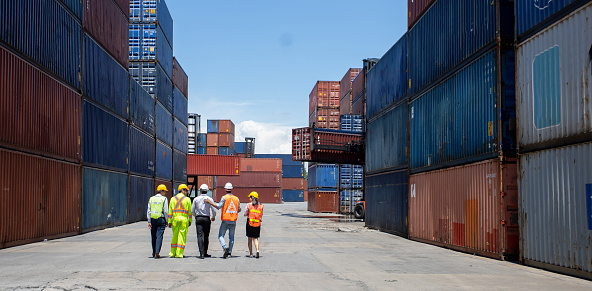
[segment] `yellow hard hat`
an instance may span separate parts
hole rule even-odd
[[[189,190],[186,184],[182,184],[178,186],[178,191],[181,191],[182,189],[186,189],[188,192]]]
[[[160,184],[157,188],[157,192],[164,191],[168,191],[168,190],[164,184]]]
[[[258,197],[258,193],[254,191],[252,192],[247,196],[249,197],[253,197],[257,199],[259,199]]]

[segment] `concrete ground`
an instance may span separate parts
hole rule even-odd
[[[260,259],[248,258],[247,240],[245,236],[245,217],[239,217],[234,248],[231,258],[223,259],[221,247],[216,237],[220,223],[219,214],[212,227],[210,249],[213,258],[199,259],[194,225],[190,226],[185,259],[164,258],[151,259],[150,235],[145,222],[97,231],[78,236],[36,243],[0,250],[0,290],[276,290],[430,290],[469,290],[492,289],[549,290],[592,290],[592,282],[515,264],[462,253],[408,240],[400,237],[364,228],[364,222],[336,218],[307,212],[305,203],[287,203],[280,205],[266,204],[263,220]],[[169,254],[172,231],[167,229],[161,254]]]

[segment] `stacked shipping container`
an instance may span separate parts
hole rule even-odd
[[[226,192],[224,188],[226,183],[232,183],[233,187],[232,193],[239,198],[240,202],[249,202],[248,196],[250,192],[255,191],[259,194],[259,200],[263,203],[282,203],[282,159],[268,159],[252,158],[244,159],[240,158],[240,174],[237,176],[220,176],[216,177],[217,188],[214,194],[216,201],[219,201]]]
[[[339,129],[340,103],[340,81],[317,81],[309,96],[309,124],[318,128],[335,129]]]
[[[202,140],[203,135],[200,133],[199,143],[199,147],[203,147],[204,143],[207,147],[206,150],[206,154],[211,155],[235,155],[235,124],[230,120],[207,120],[207,133],[204,140]]]
[[[339,107],[340,111],[340,115],[346,115],[352,113],[352,103],[353,99],[352,90],[352,83],[362,69],[360,68],[350,68],[346,73],[340,82],[340,103]]]
[[[309,165],[308,172],[308,210],[315,212],[324,212],[339,213],[339,195],[338,190],[339,176],[339,169],[337,164],[321,164],[313,163]]]

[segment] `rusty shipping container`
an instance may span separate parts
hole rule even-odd
[[[350,68],[346,73],[342,79],[340,83],[340,102],[339,107],[340,111],[340,115],[345,115],[351,113],[351,109],[353,98],[351,93],[352,83],[353,81],[362,69],[360,68]]]
[[[176,189],[173,189],[173,185],[172,181],[159,179],[157,178],[156,180],[155,178],[154,193],[157,193],[156,189],[160,184],[164,184],[168,190],[165,196],[169,199],[174,195],[176,195]]]
[[[357,76],[352,82],[352,87],[351,91],[352,95],[352,100],[358,99],[361,95],[362,97],[366,90],[366,71],[364,68]]]
[[[347,144],[360,144],[363,135],[359,133],[355,133],[322,129],[314,129],[308,128],[292,129],[292,160],[297,161],[311,161],[331,163],[358,164],[365,160],[364,154],[353,152],[344,152],[347,148]]]
[[[515,161],[500,161],[500,158],[446,169],[428,172],[410,176],[409,187],[409,235],[411,239],[463,251],[500,259],[516,259],[519,253],[518,197],[517,168]]]
[[[232,194],[238,197],[241,203],[249,203],[248,195],[253,191],[257,192],[261,203],[268,203],[277,204],[282,203],[282,192],[281,188],[263,188],[251,187],[245,188],[235,187],[232,190]],[[215,201],[220,201],[221,199],[226,193],[225,189],[218,187],[216,190],[214,196]],[[238,216],[242,216],[241,212]],[[241,209],[244,211],[244,208]]]
[[[207,147],[206,150],[206,154],[209,155],[218,155],[219,153],[219,148],[217,147]]]
[[[233,135],[235,134],[235,124],[230,120],[218,120],[218,132],[221,133],[229,133]]]
[[[339,107],[340,99],[340,81],[317,81],[310,94],[309,95],[309,116],[313,114],[317,107],[337,108]]]
[[[244,187],[281,188],[282,184],[282,176],[281,172],[263,172],[245,171],[241,171],[239,176],[217,176],[216,180],[220,186],[222,186],[229,182],[235,187]]]
[[[308,211],[320,213],[339,213],[339,193],[336,191],[320,191],[309,189],[308,192]]]
[[[408,4],[408,28],[410,29],[415,23],[423,14],[436,0],[407,0]]]
[[[202,184],[206,184],[209,188],[211,190],[215,188],[215,182],[216,180],[214,176],[199,176],[198,175],[197,180],[198,187],[202,185]]]
[[[309,118],[309,125],[315,124],[315,127],[320,128],[330,129],[334,129],[339,130],[340,128],[340,108],[332,108],[318,107]]]
[[[271,159],[249,158],[246,159],[241,159],[240,166],[240,171],[267,172],[277,172],[282,173],[282,159]]]
[[[308,195],[308,190],[304,190],[304,201],[307,202],[308,201],[308,197],[309,193]]]
[[[124,15],[126,19],[129,19],[130,17],[130,0],[114,0],[117,5],[121,11]],[[88,1],[90,0],[86,0]]]
[[[221,147],[229,147],[234,149],[235,143],[235,139],[234,135],[228,132],[229,133],[219,133],[218,136],[218,146]]]
[[[0,195],[0,248],[8,247],[42,240],[78,234],[80,231],[79,227],[81,195],[81,166],[46,158],[0,149],[0,185],[2,185],[2,195]],[[25,191],[22,185],[27,185]],[[30,182],[34,177],[34,183]]]
[[[308,188],[308,182],[306,179],[302,178],[282,178],[282,189],[287,190],[304,190]]]
[[[81,135],[81,118],[82,100],[80,94],[0,46],[0,142],[3,146],[73,161],[80,161],[81,157],[80,139]]]
[[[173,57],[173,82],[176,87],[180,90],[185,97],[188,97],[188,76],[184,70],[180,65],[176,57]]]
[[[241,159],[237,156],[200,155],[196,155],[190,154],[186,156],[188,161],[187,170],[187,176],[231,176],[238,175],[241,167]]]
[[[206,143],[207,147],[217,147],[219,146],[218,135],[217,133],[207,133],[206,139]]]
[[[83,28],[95,39],[124,67],[128,69],[129,59],[129,26],[128,17],[124,15],[112,0],[100,0],[90,1],[86,0],[84,6],[84,11]],[[126,10],[129,14],[129,4]]]

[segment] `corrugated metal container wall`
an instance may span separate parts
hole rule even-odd
[[[168,77],[172,80],[173,76],[173,58],[172,47],[168,44],[166,39],[158,36],[157,41],[157,60],[164,70]],[[161,26],[158,26],[158,33],[161,33]]]
[[[125,18],[129,20],[130,14],[130,0],[114,0],[115,2],[121,10],[122,13],[124,14]]]
[[[55,1],[25,0],[3,0],[0,6],[0,39],[40,64],[60,77],[75,88],[80,88],[82,29],[80,24],[64,9]],[[31,21],[32,17],[36,21]]]
[[[282,167],[291,166],[299,166],[303,167],[304,166],[304,162],[300,161],[293,161],[292,158],[291,154],[257,154],[256,153],[255,158],[270,159],[278,159],[278,158],[282,160]]]
[[[234,150],[230,147],[219,147],[218,150],[218,154],[221,155],[233,155],[235,154]]]
[[[155,172],[156,145],[154,137],[148,135],[133,126],[130,126],[129,164],[129,169],[131,172],[153,176]]]
[[[206,145],[209,147],[217,147],[218,145],[218,134],[216,133],[208,133],[207,136],[207,140]],[[200,143],[201,145],[201,142]]]
[[[144,89],[140,84],[133,79],[130,79],[130,123],[139,127],[146,131],[151,135],[155,135],[155,100]]]
[[[340,99],[340,106],[339,104],[340,115],[342,115],[351,114],[352,110],[352,104],[351,89],[346,95],[346,96]]]
[[[365,69],[361,72],[360,72],[352,82],[352,90],[351,88],[352,99],[356,99],[360,97],[365,92],[366,86],[366,71]]]
[[[36,241],[48,238],[79,234],[81,175],[80,166],[30,155],[18,153],[0,149],[0,185],[2,185],[2,194],[0,198],[0,248]],[[30,182],[31,177],[35,179],[34,183]],[[25,192],[23,186],[27,184]]]
[[[312,189],[308,189],[308,211],[317,212],[335,213],[339,213],[339,193],[335,191],[321,191]]]
[[[156,100],[160,102],[169,112],[173,112],[173,85],[171,80],[164,72],[163,67],[160,66],[160,60],[157,64],[156,69],[157,74],[156,79]]]
[[[559,14],[558,12],[571,9],[565,7],[579,5],[588,1],[572,0],[545,0],[543,1],[514,1],[515,8],[516,34],[517,37],[521,37],[526,32],[530,30],[536,30],[535,26],[540,26],[544,21],[552,20],[553,16]]]
[[[367,128],[366,137],[367,141],[366,146],[366,169],[369,173],[387,169],[393,169],[399,167],[407,167],[408,163],[408,107],[407,103],[402,103],[390,111],[369,123]]]
[[[184,70],[180,65],[176,57],[173,57],[173,82],[175,85],[175,87],[179,88],[183,95],[187,97],[189,96],[188,93],[188,76]]]
[[[408,8],[408,28],[410,29],[415,23],[423,14],[436,0],[407,0],[408,4],[407,6]]]
[[[163,37],[163,32],[160,26],[154,23],[133,23],[129,25],[129,59],[133,61],[158,61],[163,68],[168,77],[172,80],[173,76],[173,57],[172,48],[168,43],[165,37]]]
[[[219,126],[218,120],[207,120],[207,133],[218,133],[219,131]]]
[[[496,65],[500,53],[495,49],[475,61],[409,104],[410,134],[410,147],[411,151],[410,166],[411,170],[422,170],[486,159],[495,157],[502,151],[509,154],[515,153],[515,131],[511,129],[510,123],[515,116],[514,51],[501,51],[501,69]],[[497,76],[502,75],[501,82]]]
[[[115,112],[126,119],[129,117],[129,110],[130,76],[127,70],[108,54],[89,36],[85,33],[84,38],[84,72],[83,77],[84,81],[83,94],[87,96]]]
[[[188,140],[187,127],[181,123],[178,119],[175,118],[174,129],[174,148],[186,154],[188,149]]]
[[[168,109],[172,112],[173,108],[173,85],[171,81],[157,62],[130,62],[129,67],[129,72],[134,79],[154,98],[155,98]]]
[[[244,154],[245,152],[246,142],[236,142],[235,145],[235,152],[238,153],[242,153]]]
[[[229,133],[219,133],[218,136],[218,146],[223,147],[227,147],[234,148],[234,135],[233,135]]]
[[[156,168],[155,172],[156,176],[168,180],[173,180],[173,149],[170,147],[159,141],[157,141],[156,146]]]
[[[111,167],[127,171],[128,170],[129,128],[127,122],[104,110],[89,101],[85,100],[83,104],[82,144],[82,153],[83,161],[86,163]]]
[[[154,195],[155,184],[155,180],[152,178],[148,178],[131,175],[129,177],[129,190],[128,213],[128,221],[129,223],[143,220],[147,220],[147,205],[150,197]]]
[[[198,146],[201,147],[206,147],[207,145],[207,134],[205,133],[198,133]]]
[[[309,117],[319,107],[334,108],[338,109],[340,102],[340,81],[317,81],[313,89],[309,95]]]
[[[343,99],[349,93],[351,93],[351,88],[353,80],[355,79],[362,69],[360,68],[350,68],[343,77],[340,82],[340,99]]]
[[[282,168],[282,159],[267,159],[249,158],[247,159],[241,159],[240,171],[269,172],[280,172],[281,174]]]
[[[397,171],[366,176],[365,199],[365,208],[366,206],[365,216],[366,226],[402,236],[407,238],[408,232],[408,184],[409,178],[406,170]]]
[[[173,122],[173,118],[171,114],[161,104],[157,102],[156,111],[156,137],[168,145],[173,145],[174,126]]]
[[[171,47],[173,46],[173,21],[167,6],[164,0],[130,0],[129,13],[131,22],[153,23],[153,24],[157,23],[161,26],[167,40]]]
[[[235,124],[230,120],[220,120],[218,121],[219,127],[219,129],[218,127],[220,133],[229,133],[233,135],[235,134]]]
[[[199,155],[188,155],[188,169],[187,174],[190,176],[211,176],[209,175],[224,176],[239,175],[241,159],[236,156],[221,156]]]
[[[161,27],[170,46],[173,47],[173,20],[171,16],[170,12],[165,1],[166,0],[158,0],[157,9],[157,18],[151,21],[157,21],[160,27]],[[147,2],[155,2],[149,0]],[[142,0],[145,1],[147,0]]]
[[[364,117],[361,115],[346,114],[348,115],[341,115],[340,118],[340,130],[344,131],[355,132],[365,132],[365,126]]]
[[[420,90],[491,42],[495,41],[498,23],[496,12],[501,1],[441,0],[435,2],[425,13],[423,17],[409,30],[409,94],[413,95]],[[512,23],[513,17],[511,8],[503,18],[503,22]]]
[[[590,239],[592,228],[592,154],[592,142],[577,145],[529,153],[521,156],[519,176],[520,206],[521,260],[528,264],[543,268],[562,267],[577,272],[579,276],[592,277],[592,243]],[[566,272],[560,268],[554,268]]]
[[[346,164],[339,166],[339,176],[340,181],[339,183],[341,189],[359,189],[363,187],[363,183],[364,169],[362,165],[356,165]]]
[[[205,155],[206,155],[206,147],[198,147],[196,153],[196,154]]]
[[[410,176],[409,213],[409,238],[452,248],[471,253],[475,253],[496,258],[505,258],[517,256],[519,251],[518,201],[517,168],[515,162],[500,162],[498,158],[477,163],[425,173]]]
[[[309,123],[311,124],[315,123],[315,127],[319,128],[332,129],[339,130],[340,126],[340,109],[335,109],[319,108],[309,117]]]
[[[157,193],[156,188],[160,185],[162,184],[165,185],[168,191],[167,191],[165,196],[170,200],[171,197],[176,194],[176,189],[173,188],[173,184],[172,181],[168,180],[163,180],[156,178],[155,181],[155,186],[153,192],[154,194]]]
[[[394,44],[367,74],[367,95],[366,106],[368,119],[370,118],[389,106],[394,104],[406,96],[408,92],[407,63],[407,33],[403,37]]]
[[[80,21],[82,19],[83,9],[83,4],[81,0],[58,0],[63,3]]]
[[[215,177],[213,176],[198,176],[198,182],[197,180],[198,187],[202,185],[202,184],[206,184],[209,188],[210,190],[214,189],[216,185],[215,182]]]
[[[339,181],[338,178],[338,169],[337,165],[333,164],[314,164],[308,167],[308,189],[319,188],[324,188],[337,189]]]
[[[174,89],[173,97],[174,109],[173,113],[183,124],[187,125],[188,123],[188,99],[184,96],[182,94],[180,90],[175,86]]]
[[[282,189],[287,190],[304,190],[308,189],[308,181],[303,178],[288,178],[282,177]]]
[[[184,153],[174,150],[173,156],[174,172],[173,179],[177,181],[187,181],[187,155]]]
[[[304,177],[304,166],[282,166],[282,176],[285,178],[300,178]]]
[[[304,202],[304,190],[287,190],[283,189],[282,192],[282,200],[285,202]]]
[[[206,154],[209,155],[218,155],[219,153],[218,147],[207,147],[206,150]]]
[[[90,35],[96,40],[122,65],[127,69],[129,61],[129,27],[128,18],[123,14],[112,0],[97,0],[93,1],[87,0],[85,3],[83,26]],[[129,4],[126,10],[129,11]]]
[[[275,172],[253,172],[241,171],[239,176],[217,176],[217,181],[220,185],[224,185],[229,182],[233,184],[234,187],[257,187],[282,188],[282,178],[281,173]]]
[[[581,9],[546,29],[519,46],[517,50],[518,116],[519,131],[518,135],[520,149],[537,148],[559,145],[563,145],[580,135],[579,139],[592,140],[592,105],[589,100],[592,95],[592,80],[589,51],[592,40],[592,24],[589,20],[592,16],[592,4],[588,4],[585,8]]]
[[[117,225],[127,222],[128,183],[128,175],[120,173],[84,167],[82,181],[82,212],[81,227],[83,231],[88,231],[113,225]]]
[[[253,191],[257,191],[260,203],[274,203],[272,204],[282,203],[282,192],[281,188],[244,188],[236,188],[236,187],[232,190],[232,194],[238,197],[240,202],[245,203],[249,203],[248,195]],[[224,188],[216,188],[214,200],[218,201],[226,194]],[[216,182],[219,184],[221,182]],[[241,209],[244,211],[244,208]]]
[[[82,102],[79,94],[0,46],[0,89],[0,143],[4,143],[31,151],[41,151],[79,161],[81,157],[80,139],[81,135],[81,116]]]

